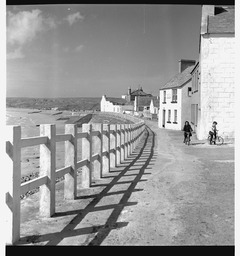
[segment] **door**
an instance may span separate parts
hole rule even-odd
[[[166,110],[163,110],[163,115],[162,119],[163,117],[162,122],[162,127],[165,128],[165,122],[166,116],[165,118],[166,112]]]

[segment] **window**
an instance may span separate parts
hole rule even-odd
[[[191,87],[188,87],[188,97],[191,97],[191,93],[192,89]]]
[[[166,91],[164,91],[163,94],[163,103],[166,103]]]
[[[168,110],[168,122],[166,123],[171,123],[171,110]]]
[[[172,103],[176,103],[177,101],[177,89],[172,89]]]
[[[174,122],[172,122],[176,124],[177,122],[177,110],[174,110]]]

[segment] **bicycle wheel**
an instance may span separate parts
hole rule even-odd
[[[188,134],[185,140],[185,144],[189,146],[190,142],[190,138]]]
[[[211,146],[211,136],[209,134],[208,139],[208,141]]]
[[[222,145],[224,143],[224,139],[220,136],[218,136],[216,140],[216,144],[218,145]]]

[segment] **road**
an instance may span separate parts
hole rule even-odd
[[[93,183],[91,189],[79,189],[77,200],[63,201],[63,185],[60,181],[57,185],[56,213],[54,217],[47,219],[40,219],[37,214],[38,201],[37,193],[22,201],[22,213],[21,240],[16,244],[59,245],[204,245],[234,245],[234,145],[211,146],[201,141],[193,140],[190,146],[183,145],[183,135],[181,131],[159,129],[156,122],[146,121],[147,129],[141,142],[133,154],[117,168],[112,169],[107,176]]]

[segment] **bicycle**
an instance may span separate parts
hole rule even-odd
[[[190,132],[186,132],[187,135],[185,139],[185,144],[189,146],[190,144]]]
[[[209,133],[208,138],[209,143],[211,146],[213,142],[215,145],[222,145],[224,143],[224,139],[220,136],[218,134],[218,130],[216,133],[216,140],[213,135],[212,143],[211,141],[211,136]]]

